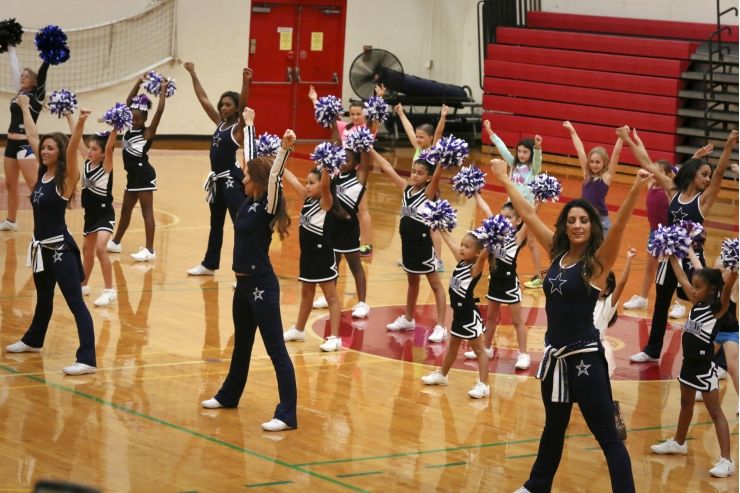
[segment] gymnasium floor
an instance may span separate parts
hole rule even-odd
[[[246,391],[237,410],[204,410],[199,402],[214,395],[227,371],[232,346],[231,297],[234,278],[230,269],[233,233],[227,220],[221,268],[214,277],[189,278],[184,271],[202,260],[208,233],[208,209],[201,186],[208,170],[207,144],[196,150],[156,150],[149,156],[158,173],[159,191],[155,193],[157,261],[137,265],[129,256],[143,244],[143,224],[138,207],[123,243],[123,254],[112,254],[118,301],[105,309],[91,305],[103,283],[98,266],[93,272],[89,304],[96,330],[98,373],[92,376],[64,377],[60,368],[73,362],[77,339],[74,322],[59,293],[44,350],[39,354],[0,355],[0,491],[28,491],[38,479],[52,478],[82,483],[112,492],[343,491],[514,491],[527,477],[538,447],[544,417],[538,382],[531,376],[539,363],[546,320],[542,290],[526,290],[524,301],[532,366],[529,372],[514,372],[515,336],[507,318],[496,333],[497,355],[491,363],[491,399],[473,400],[466,395],[475,378],[475,367],[459,358],[447,387],[425,387],[419,379],[442,361],[446,345],[425,342],[430,307],[420,307],[414,333],[388,334],[384,327],[403,310],[407,278],[396,262],[400,256],[400,239],[397,232],[400,191],[381,174],[371,174],[368,195],[373,224],[374,257],[364,261],[368,276],[369,320],[352,322],[348,311],[356,302],[353,282],[344,263],[339,283],[344,311],[341,330],[345,351],[322,354],[318,347],[325,330],[325,311],[313,311],[306,343],[288,343],[298,379],[299,429],[290,432],[264,433],[259,424],[271,418],[277,399],[274,371],[258,337]],[[648,446],[673,435],[679,409],[679,387],[675,379],[681,360],[680,331],[667,331],[662,364],[630,365],[628,359],[648,337],[649,313],[620,311],[620,320],[610,333],[619,365],[612,385],[629,430],[627,441],[638,491],[738,492],[737,477],[716,480],[707,473],[720,453],[712,423],[702,403],[697,403],[689,438],[689,456],[651,456]],[[33,224],[29,207],[19,212],[19,233],[0,233],[0,261],[4,267],[0,287],[0,345],[5,346],[23,335],[35,307],[33,280],[24,260]],[[609,476],[602,453],[575,407],[554,489],[561,492],[610,492]],[[299,303],[297,221],[299,200],[288,190],[293,232],[285,242],[274,237],[270,255],[281,284],[283,326],[293,324]],[[737,236],[737,193],[726,192],[708,217],[708,259],[716,257],[722,237]],[[647,223],[642,199],[623,241],[623,252],[632,244],[639,252],[623,302],[636,292],[642,280]],[[473,202],[455,196],[446,179],[442,194],[460,210],[455,239],[482,219]],[[720,387],[737,461],[738,398],[728,379]],[[555,166],[569,197],[578,196],[581,185],[573,167]],[[306,175],[311,144],[302,144],[288,165],[300,178]],[[82,211],[76,208],[66,214],[70,231],[81,243]],[[628,177],[620,177],[607,198],[616,207],[627,192]],[[114,194],[120,200],[125,179],[118,150]],[[505,197],[497,186],[483,193],[495,212]],[[520,254],[520,278],[533,271],[527,249]],[[445,289],[454,263],[450,251],[443,252]],[[540,214],[552,224],[561,206],[546,204]],[[428,306],[434,299],[423,281],[419,303]],[[408,168],[410,150],[399,150],[399,168]],[[0,186],[0,209],[6,209],[4,184]],[[477,292],[483,298],[487,283],[482,279]],[[615,270],[621,272],[623,255]]]

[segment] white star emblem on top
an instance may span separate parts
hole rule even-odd
[[[33,203],[39,203],[40,198],[44,195],[44,193],[38,190],[33,192],[33,200],[32,198]]]
[[[249,212],[255,212],[257,210],[258,204],[256,202],[249,206]]]
[[[259,300],[263,300],[263,298],[262,296],[264,292],[264,290],[259,290],[258,286],[257,288],[256,286],[255,289],[253,293],[254,299],[255,301],[259,299]]]
[[[679,209],[675,211],[671,211],[672,216],[673,214],[673,219],[674,223],[682,221],[688,216],[688,213],[684,213],[682,207],[679,207]]]
[[[233,188],[235,182],[234,181],[231,177],[226,181],[225,186],[227,188]]]
[[[212,143],[213,147],[218,148],[221,140],[221,137],[215,136],[214,135]]]
[[[53,255],[53,259],[54,263],[56,263],[62,260],[62,258],[63,252],[59,251],[55,251]]]
[[[579,364],[579,365],[575,366],[578,371],[577,377],[578,376],[582,375],[580,374],[585,374],[586,376],[590,376],[588,372],[588,368],[592,365],[587,365],[582,359]]]
[[[567,279],[562,279],[562,271],[554,278],[548,278],[552,285],[551,288],[551,294],[557,292],[562,295],[562,287],[567,281]]]

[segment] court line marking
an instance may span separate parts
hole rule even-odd
[[[282,485],[291,484],[294,482],[290,480],[286,480],[284,481],[280,481],[268,482],[260,483],[246,484],[245,487],[250,488],[264,487],[273,486],[278,486]]]
[[[428,468],[438,468],[451,467],[463,465],[467,465],[467,461],[462,461],[458,462],[454,462],[441,464],[434,464],[426,465],[423,467]]]
[[[337,474],[336,476],[341,478],[358,477],[362,476],[379,475],[385,474],[385,471],[381,471],[377,470],[379,471],[371,471],[352,473]]]

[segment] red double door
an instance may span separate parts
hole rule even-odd
[[[312,102],[308,99],[309,86],[313,85],[320,96],[331,94],[341,98],[346,10],[346,0],[274,0],[266,2],[252,1],[249,43],[249,66],[254,70],[249,103],[256,111],[255,125],[258,133],[266,131],[281,135],[286,128],[294,129],[299,139],[320,139],[329,137],[331,132],[317,125],[314,119]]]

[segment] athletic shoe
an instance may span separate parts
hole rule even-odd
[[[534,276],[531,280],[524,283],[525,288],[534,289],[542,288],[543,284],[543,283],[542,279],[538,276]]]
[[[734,462],[725,458],[720,458],[713,468],[709,470],[710,475],[716,477],[726,477],[734,475],[735,471]]]
[[[669,317],[673,319],[679,319],[684,317],[686,313],[685,307],[677,301],[675,301],[669,312]]]
[[[695,401],[698,402],[703,402],[703,396],[702,392],[697,390],[695,394]]]
[[[477,357],[474,351],[471,350],[469,351],[464,352],[464,355],[465,359],[473,360],[477,359]],[[489,360],[493,358],[495,351],[496,350],[492,347],[488,348],[484,348],[484,350],[487,355]]]
[[[728,371],[723,368],[718,366],[717,369],[717,374],[718,380],[722,380],[727,378]]]
[[[156,254],[149,251],[146,247],[141,247],[138,252],[130,255],[133,259],[139,262],[147,262],[156,259]]]
[[[479,399],[487,397],[490,395],[490,389],[489,385],[485,384],[476,377],[476,382],[474,386],[467,394],[472,398]]]
[[[652,452],[658,454],[664,455],[669,454],[676,454],[687,455],[687,444],[685,443],[681,445],[671,438],[660,444],[652,445],[651,448]]]
[[[30,346],[19,340],[16,342],[5,347],[6,352],[15,353],[34,352],[38,352],[43,348],[35,348]]]
[[[68,367],[63,368],[63,372],[68,375],[75,375],[92,374],[96,372],[96,367],[85,364],[80,362],[76,362]]]
[[[659,358],[655,358],[650,356],[644,352],[640,352],[631,356],[630,359],[631,362],[639,363],[652,362],[660,362]]]
[[[446,341],[448,337],[447,329],[443,326],[438,324],[434,328],[432,334],[428,337],[428,341],[434,343]]]
[[[648,301],[647,298],[642,297],[638,295],[633,295],[630,300],[626,301],[622,306],[626,309],[633,310],[642,309],[646,309],[648,305]]]
[[[268,431],[273,432],[288,430],[293,429],[284,422],[278,419],[271,419],[270,421],[266,422],[261,425],[264,431]]]
[[[421,380],[427,385],[448,385],[448,377],[442,374],[441,369],[438,369],[433,372],[429,374],[422,377]]]
[[[615,423],[617,431],[619,437],[622,441],[626,440],[627,436],[627,429],[622,416],[619,401],[613,401],[614,409]]]
[[[82,286],[81,287],[81,292],[83,296],[88,296],[90,293],[90,287],[86,285]]]
[[[222,408],[223,406],[221,403],[214,398],[210,398],[212,399],[205,400],[200,403],[203,408],[212,409]]]
[[[533,493],[524,487],[520,487],[522,488],[517,489],[514,493]]]
[[[293,326],[283,333],[285,342],[292,341],[301,341],[301,342],[305,340],[305,332],[298,330]]]
[[[192,268],[187,270],[187,274],[193,276],[212,276],[215,274],[215,270],[208,269],[201,264],[199,264]]]
[[[370,311],[370,307],[366,303],[362,301],[352,307],[352,318],[367,318]]]
[[[321,296],[313,302],[313,308],[315,309],[319,309],[328,308],[328,303],[325,297]]]
[[[363,257],[371,256],[373,252],[373,248],[371,244],[365,244],[360,246],[359,250],[359,254],[362,258]]]
[[[329,336],[324,343],[319,346],[322,351],[327,352],[331,352],[338,351],[342,349],[342,343],[341,338],[334,336]]]
[[[530,356],[526,353],[518,352],[517,360],[515,365],[515,369],[520,370],[527,370],[530,366]]]
[[[438,258],[435,261],[435,271],[438,272],[445,272],[445,267],[443,262],[442,259]]]
[[[18,227],[16,222],[12,222],[10,221],[6,218],[4,221],[0,222],[0,231],[17,231]]]
[[[112,239],[108,241],[107,246],[106,248],[108,252],[113,253],[121,253],[121,245],[120,243],[116,244]]]
[[[115,289],[104,289],[100,296],[94,301],[94,306],[105,306],[110,304],[117,299],[117,294]]]
[[[408,321],[403,314],[395,319],[395,321],[391,323],[386,326],[388,330],[394,331],[407,330],[414,330],[416,326],[414,319]]]

